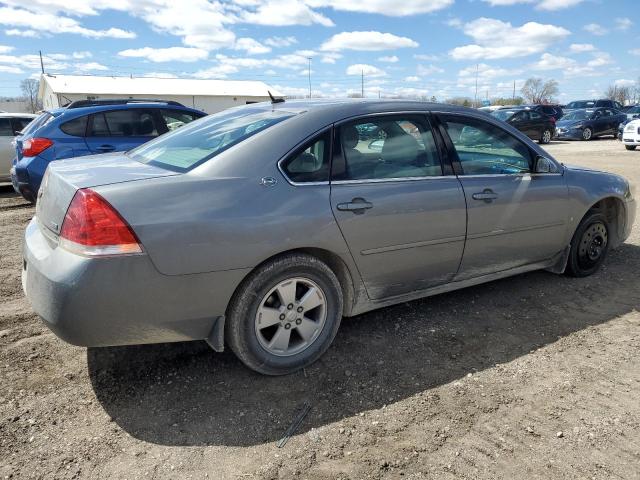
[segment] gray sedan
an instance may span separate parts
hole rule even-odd
[[[23,286],[32,306],[56,335],[75,345],[102,346],[204,339],[218,352],[228,345],[247,366],[265,374],[285,374],[309,365],[328,350],[343,317],[538,269],[584,277],[598,271],[609,249],[619,246],[631,232],[636,206],[628,181],[616,175],[562,165],[517,130],[477,111],[423,102],[354,101],[279,102],[250,105],[211,115],[128,152],[52,162],[46,173],[34,217],[25,233]],[[374,141],[361,132],[377,131]]]

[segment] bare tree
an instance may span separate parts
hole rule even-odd
[[[536,104],[545,103],[551,103],[554,96],[558,94],[558,82],[553,79],[545,81],[540,78],[528,78],[526,81],[521,90],[522,95],[528,102]]]
[[[31,113],[35,113],[40,110],[42,107],[38,99],[39,81],[32,78],[21,80],[20,86],[22,93],[26,100],[28,104]]]
[[[608,87],[605,93],[606,98],[620,102],[623,105],[631,101],[634,94],[634,88],[630,86],[619,86],[614,84]]]

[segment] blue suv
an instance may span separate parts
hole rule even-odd
[[[42,178],[49,163],[55,160],[118,151],[127,151],[160,135],[206,115],[204,112],[186,107],[177,102],[152,100],[124,99],[122,100],[85,100],[72,102],[68,106],[43,112],[16,140],[16,157],[11,173],[11,179],[15,190],[30,202],[35,202]]]

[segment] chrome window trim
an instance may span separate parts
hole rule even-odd
[[[450,179],[454,179],[458,178],[454,175],[442,175],[438,176],[432,176],[410,177],[395,177],[391,178],[369,179],[338,180],[332,181],[331,184],[334,185],[361,184],[368,183],[382,183],[397,182],[418,181],[429,180]]]

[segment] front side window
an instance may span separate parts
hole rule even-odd
[[[168,110],[162,109],[161,114],[166,124],[168,131],[172,131],[189,123],[198,118],[193,113],[177,110]]]
[[[234,109],[207,116],[200,121],[191,123],[159,137],[134,149],[129,152],[130,157],[142,163],[147,163],[180,172],[185,172],[214,157],[223,151],[280,122],[292,117],[294,113],[275,110],[251,107],[245,107],[238,109]]]
[[[482,121],[464,117],[452,116],[443,118],[443,122],[459,159],[464,175],[507,174],[518,174],[531,172],[531,158],[528,147],[500,128]]]
[[[438,153],[431,129],[425,117],[414,115],[400,116],[399,115],[370,118],[345,124],[339,127],[338,135],[343,155],[336,163],[333,178],[337,180],[367,180],[435,176],[442,176],[442,169]]]
[[[282,168],[286,176],[292,181],[297,183],[320,182],[325,182],[329,180],[329,141],[330,135],[327,133],[318,138],[313,140],[297,151],[282,163]]]

